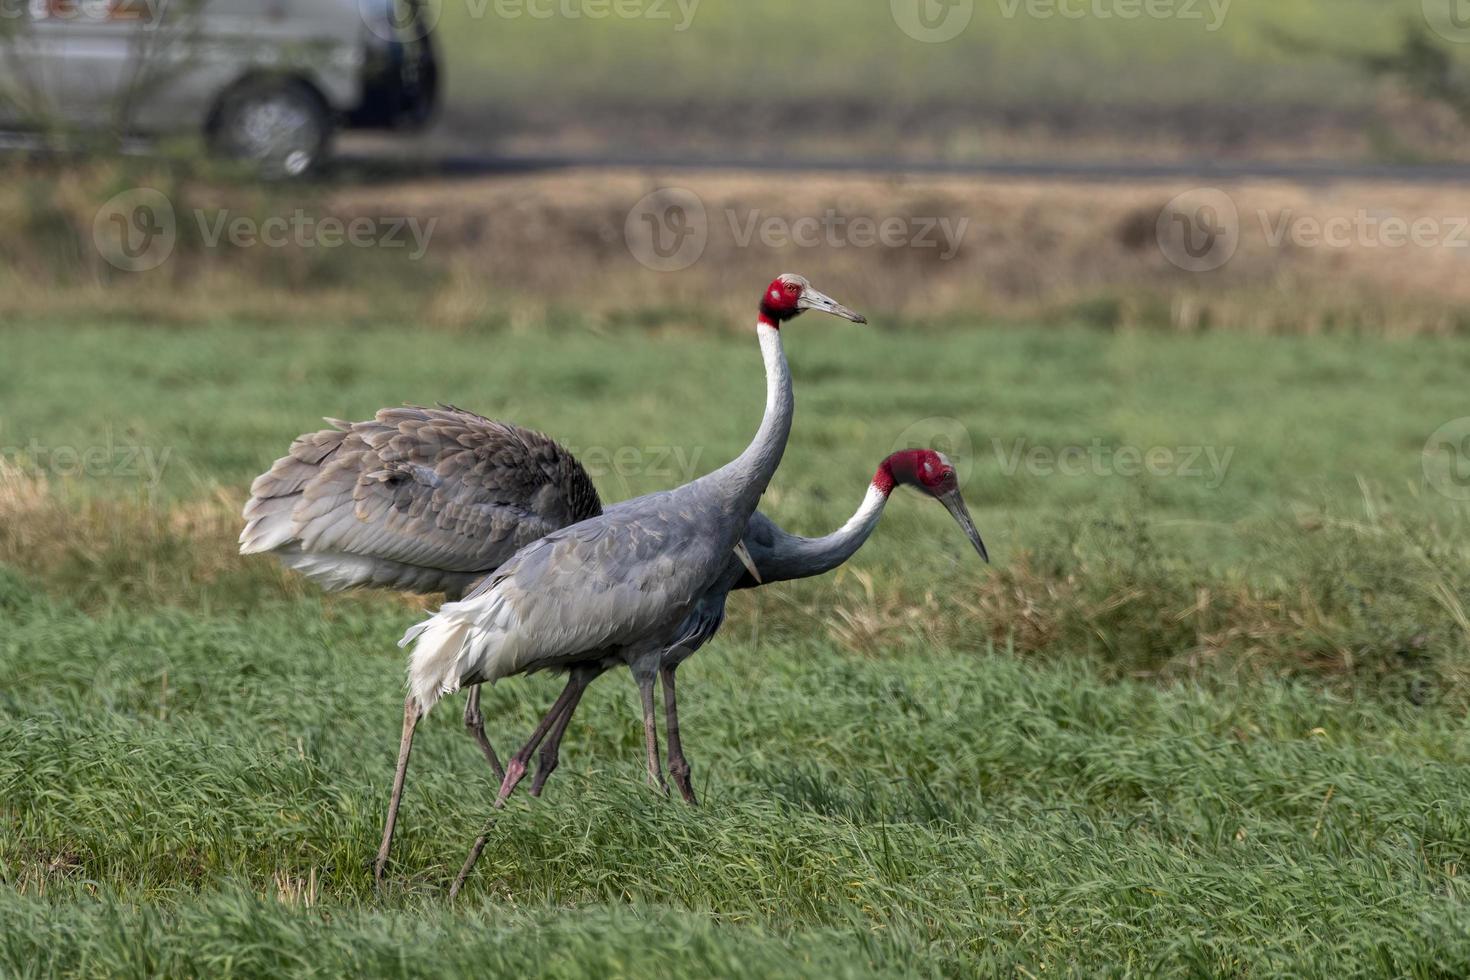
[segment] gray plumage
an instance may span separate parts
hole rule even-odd
[[[730,591],[819,575],[836,568],[853,556],[875,529],[894,485],[908,485],[944,503],[982,558],[988,560],[987,552],[963,501],[952,464],[941,454],[927,450],[904,450],[885,459],[855,514],[841,529],[817,539],[790,534],[761,512],[752,515],[742,541],[760,579],[755,579],[742,561],[731,555],[721,575],[697,601],[688,616],[663,638],[660,669],[666,687],[672,689],[676,669],[716,635],[724,620],[727,599]],[[568,691],[553,710],[561,713],[541,725],[551,735],[541,754],[531,793],[538,795],[551,771],[557,767],[560,740],[587,684],[615,664],[605,660],[569,680]],[[676,721],[669,719],[669,767],[675,783],[686,800],[696,802],[688,762],[677,734]]]
[[[627,502],[605,514],[581,466],[549,439],[452,409],[385,410],[371,423],[344,424],[299,438],[290,453],[253,484],[240,546],[243,553],[269,552],[330,588],[376,585],[459,594],[481,578],[465,598],[450,602],[405,635],[403,645],[413,644],[398,768],[376,872],[380,878],[387,858],[415,725],[445,693],[517,673],[575,666],[574,677],[587,675],[587,665],[619,661],[631,667],[642,695],[649,780],[661,784],[652,689],[667,641],[721,577],[781,457],[790,432],[793,398],[778,325],[811,308],[862,322],[863,318],[818,292],[799,276],[785,275],[772,282],[762,297],[759,337],[767,379],[766,409],[755,439],[735,461],[687,485]],[[506,773],[498,802],[503,802],[525,769],[518,757]],[[481,838],[450,894],[454,894],[485,842]],[[526,459],[505,460],[496,453],[509,444]],[[672,684],[664,692],[674,741]],[[479,720],[473,694],[465,718]],[[481,740],[492,767],[499,768],[492,749]]]
[[[568,451],[543,434],[447,406],[435,409],[408,406],[381,410],[372,421],[350,423],[328,419],[333,428],[299,436],[289,452],[253,483],[240,542],[242,554],[269,552],[329,590],[376,585],[411,592],[461,592],[503,563],[525,545],[553,530],[602,513],[600,498],[583,468]]]
[[[652,684],[664,640],[719,577],[780,460],[791,426],[794,397],[778,328],[763,324],[758,331],[767,373],[767,409],[754,440],[736,460],[686,485],[626,502],[613,511],[552,533],[521,550],[462,601],[448,603],[434,616],[408,631],[401,642],[414,645],[409,672],[411,693],[425,712],[442,696],[464,685],[495,681],[508,675],[612,658],[630,665],[642,688]]]

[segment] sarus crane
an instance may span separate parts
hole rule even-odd
[[[451,422],[424,409],[389,410],[372,423],[334,423],[333,429],[299,438],[290,453],[253,484],[241,546],[242,553],[269,552],[330,587],[381,585],[458,595],[479,578],[479,586],[409,632],[404,642],[414,641],[399,760],[384,838],[374,872],[382,877],[415,726],[445,693],[518,673],[618,660],[632,668],[642,702],[650,782],[662,781],[652,695],[666,637],[719,578],[728,555],[740,552],[746,524],[780,460],[790,430],[794,399],[779,327],[809,309],[860,322],[866,319],[811,287],[803,277],[786,273],[763,291],[757,329],[767,377],[766,410],[755,439],[735,461],[683,487],[638,498],[604,514],[592,483],[571,455],[547,438],[481,419],[482,429],[449,435],[468,412]],[[495,472],[497,445],[537,460],[502,486]],[[472,696],[465,716],[494,770],[501,771]],[[469,487],[445,479],[458,471],[488,482]],[[401,432],[404,423],[429,445]],[[450,451],[447,438],[469,452]]]
[[[879,466],[858,509],[840,529],[821,538],[808,538],[790,534],[759,510],[751,516],[742,543],[753,568],[734,558],[727,560],[725,572],[670,639],[660,664],[660,682],[666,696],[665,721],[669,773],[686,802],[696,803],[689,762],[683,752],[674,697],[676,669],[714,636],[724,621],[726,599],[730,591],[821,575],[838,567],[852,557],[874,531],[890,496],[896,486],[909,486],[939,501],[950,512],[982,559],[989,562],[987,550],[962,497],[955,468],[944,454],[928,449],[908,449],[892,453]],[[578,667],[570,673],[566,691],[533,733],[531,739],[509,761],[498,802],[503,803],[523,775],[531,756],[545,737],[530,793],[537,796],[559,761],[559,745],[583,692],[605,665]]]

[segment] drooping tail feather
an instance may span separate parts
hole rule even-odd
[[[409,690],[425,715],[441,697],[459,689],[460,673],[457,666],[473,623],[470,619],[446,614],[441,612],[410,628],[399,643],[402,648],[414,643],[408,670]]]
[[[461,601],[447,603],[434,615],[410,628],[400,642],[401,648],[413,644],[408,671],[409,690],[423,712],[427,712],[443,695],[455,692],[466,682],[493,682],[507,673],[506,660],[513,660],[513,643],[506,642],[514,630],[516,618],[504,595],[493,588]]]

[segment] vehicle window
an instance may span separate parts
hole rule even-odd
[[[149,19],[152,15],[154,5],[148,0],[45,0],[30,5],[33,12],[37,12],[37,19],[96,22],[101,21],[135,21]]]

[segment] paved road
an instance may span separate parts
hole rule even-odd
[[[1470,182],[1470,164],[1387,164],[1316,162],[1189,161],[1158,163],[1138,162],[994,161],[953,162],[858,159],[825,159],[709,158],[694,156],[628,155],[584,155],[513,156],[466,154],[431,155],[420,158],[349,150],[339,155],[337,169],[343,176],[370,179],[393,179],[430,174],[454,177],[532,172],[577,168],[642,168],[660,170],[720,170],[758,172],[832,172],[880,174],[968,175],[1041,180],[1090,181],[1230,181],[1272,179],[1306,182],[1356,181],[1438,183]]]
[[[936,161],[860,158],[784,159],[645,154],[512,155],[436,150],[417,153],[412,142],[358,137],[345,133],[332,169],[334,177],[367,181],[394,180],[431,175],[461,177],[583,168],[641,168],[659,170],[716,170],[758,172],[835,172],[886,175],[967,175],[1039,180],[1119,182],[1161,180],[1211,182],[1269,179],[1309,182],[1363,181],[1399,183],[1470,183],[1470,164],[1404,164],[1193,160],[1156,163],[1146,162],[1003,161]],[[0,132],[0,152],[47,152],[33,135]],[[123,150],[130,155],[147,155],[150,151],[147,141],[130,141]]]

